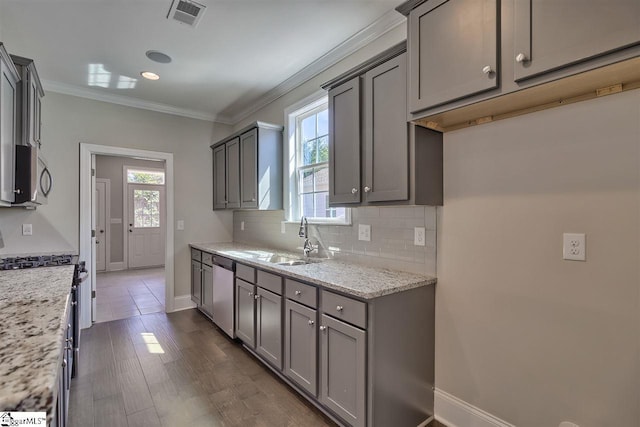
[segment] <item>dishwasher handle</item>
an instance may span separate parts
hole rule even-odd
[[[233,260],[217,255],[213,255],[212,258],[212,263],[217,266],[224,268],[231,271],[235,271],[235,263]]]

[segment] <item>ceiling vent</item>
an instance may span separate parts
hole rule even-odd
[[[195,2],[186,0],[174,0],[166,19],[172,19],[195,28],[205,12],[206,7],[205,6]]]

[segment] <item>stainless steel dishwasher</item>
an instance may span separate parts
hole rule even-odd
[[[229,259],[216,255],[212,255],[213,273],[213,290],[212,295],[213,299],[211,316],[214,323],[232,338],[235,338],[234,329],[234,278],[235,262]]]

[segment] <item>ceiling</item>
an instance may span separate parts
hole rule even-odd
[[[344,56],[350,46],[354,47],[403,22],[404,17],[392,10],[403,0],[195,0],[207,7],[196,29],[166,18],[173,0],[0,0],[0,34],[9,52],[34,59],[46,89],[180,114],[230,123],[240,120],[268,97],[275,98],[290,83],[301,84],[314,68],[319,70]],[[154,63],[145,56],[147,50],[159,50],[174,58],[170,64]],[[162,76],[157,82],[140,78],[140,71],[152,70]]]

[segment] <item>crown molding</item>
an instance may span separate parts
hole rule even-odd
[[[236,124],[297,87],[319,74],[396,27],[406,22],[406,18],[393,8],[371,24],[355,34],[278,85],[256,100],[251,102],[250,106],[229,117],[232,123]]]
[[[99,90],[48,80],[42,80],[43,88],[48,91],[110,103],[136,108],[154,111],[174,115],[195,119],[232,125],[228,117],[213,114],[206,112],[182,108],[160,103],[151,102],[131,97],[106,93]]]

